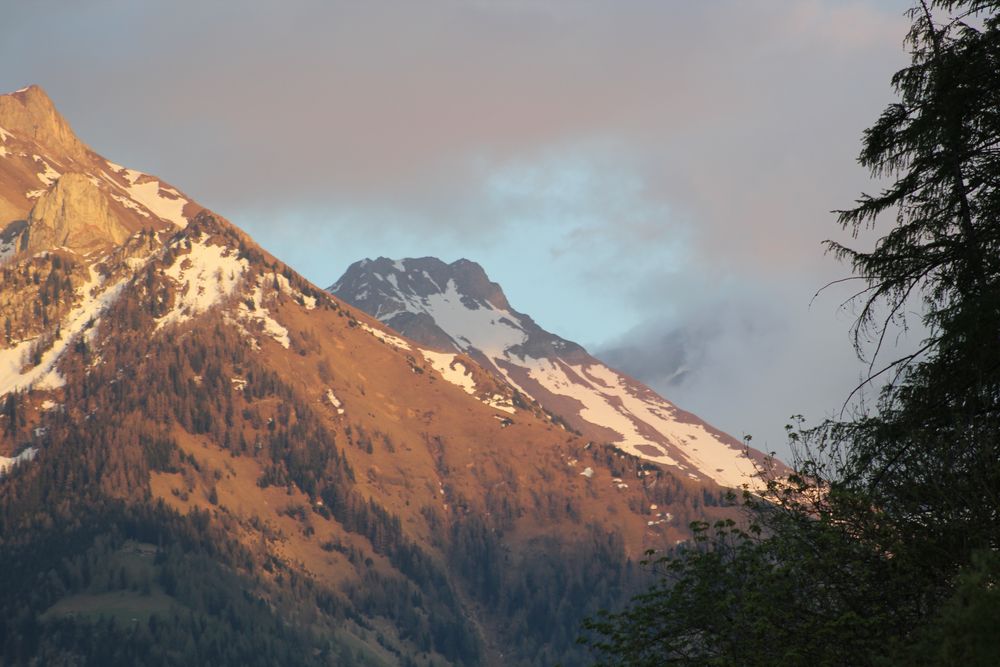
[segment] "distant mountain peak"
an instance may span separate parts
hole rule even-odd
[[[632,454],[674,468],[694,480],[711,480],[724,486],[736,487],[745,483],[759,488],[754,466],[746,457],[744,444],[673,405],[641,383],[601,363],[580,346],[542,329],[527,315],[513,309],[498,283],[492,282],[479,264],[464,258],[448,264],[436,258],[394,260],[382,257],[354,263],[329,291],[422,345],[465,353],[513,389],[530,398],[593,440],[611,443]],[[764,456],[759,452],[750,452],[759,462]]]
[[[448,263],[434,257],[408,258],[397,260],[379,256],[376,260],[366,259],[352,265],[345,275],[345,279],[353,273],[359,276],[371,276],[378,280],[383,278],[391,284],[404,276],[408,282],[410,292],[425,297],[435,294],[448,294],[448,281],[454,281],[455,290],[471,309],[487,303],[499,309],[510,310],[510,305],[500,285],[491,281],[481,265],[464,257]]]
[[[465,258],[448,263],[433,257],[394,259],[380,257],[374,260],[366,259],[352,264],[344,275],[328,291],[347,300],[405,335],[437,348],[490,355],[534,349],[540,345],[546,348],[556,345],[562,348],[578,347],[543,330],[529,317],[513,310],[500,285],[491,281],[481,265]]]

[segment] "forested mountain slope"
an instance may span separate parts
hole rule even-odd
[[[646,578],[638,562],[646,549],[665,549],[689,537],[688,522],[704,515],[729,516],[721,486],[680,474],[566,430],[466,356],[459,378],[435,356],[303,279],[230,223],[161,180],[108,162],[79,141],[40,88],[0,96],[0,224],[4,255],[0,273],[0,401],[0,591],[0,637],[4,664],[529,664],[578,663],[583,655],[575,643],[581,617],[625,600]]]

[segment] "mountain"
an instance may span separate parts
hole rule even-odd
[[[659,396],[644,384],[603,364],[579,345],[544,330],[530,317],[513,309],[499,285],[490,280],[481,266],[464,258],[449,264],[430,256],[413,260],[367,259],[354,263],[327,291],[372,315],[401,334],[439,352],[439,365],[461,378],[466,358],[472,359],[523,397],[534,401],[590,440],[611,444],[628,453],[663,466],[693,480],[714,482],[723,486],[761,488],[756,468],[766,463],[764,455]]]
[[[0,661],[4,664],[309,665],[576,665],[587,659],[575,642],[582,617],[616,606],[647,584],[649,573],[637,563],[648,549],[666,550],[690,538],[689,521],[737,516],[720,486],[635,457],[561,427],[482,359],[417,343],[306,281],[235,226],[159,178],[111,163],[80,141],[40,87],[0,96],[0,413]],[[525,351],[565,345],[538,332]],[[474,298],[506,307],[487,282]],[[509,311],[522,328],[530,321]]]

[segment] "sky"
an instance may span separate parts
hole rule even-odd
[[[513,306],[737,438],[750,433],[757,447],[789,458],[783,427],[795,413],[812,423],[836,414],[867,367],[855,357],[849,334],[852,314],[841,289],[817,290],[850,271],[822,251],[825,238],[864,244],[839,228],[832,210],[849,207],[862,191],[877,189],[856,161],[862,133],[893,98],[889,79],[905,62],[906,2],[895,0],[613,0],[237,1],[43,0],[6,6],[0,32],[0,91],[41,84],[86,144],[117,163],[155,174],[245,229],[265,247],[322,288],[333,283],[354,260],[380,256],[477,260],[502,287]]]

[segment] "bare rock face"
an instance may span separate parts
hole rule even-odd
[[[106,195],[85,175],[77,173],[63,174],[48,191],[39,198],[29,215],[27,233],[27,251],[35,251],[61,247],[80,249],[108,243],[119,244],[129,237],[130,231],[113,214]]]
[[[34,140],[38,145],[58,154],[83,162],[89,158],[90,150],[76,136],[68,123],[56,109],[51,100],[41,87],[33,85],[14,93],[0,96],[0,127],[17,135]]]

